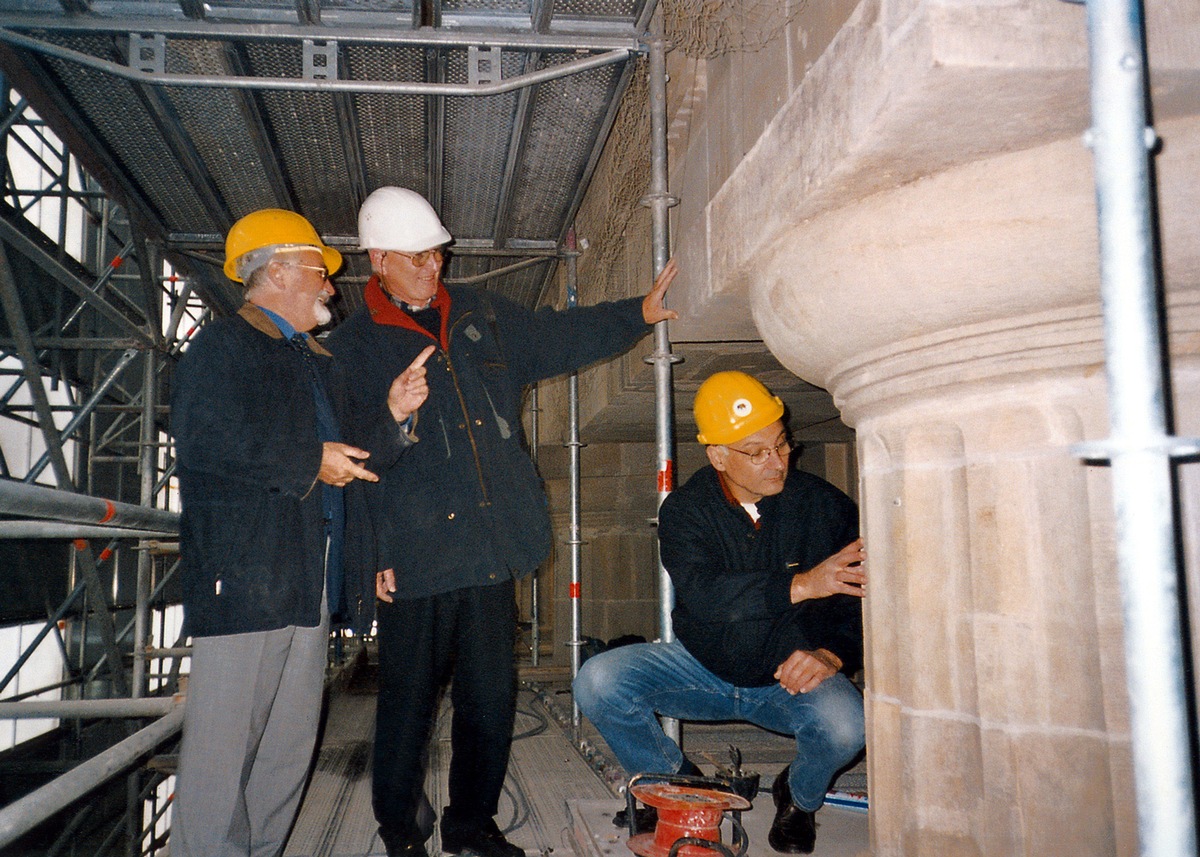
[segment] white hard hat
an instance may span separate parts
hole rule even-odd
[[[361,207],[358,214],[359,246],[364,249],[379,249],[415,253],[441,246],[450,242],[452,238],[427,200],[417,192],[401,187],[385,186],[377,189],[368,196]]]

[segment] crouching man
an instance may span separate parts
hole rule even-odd
[[[815,815],[836,772],[852,761],[865,746],[863,698],[849,678],[862,664],[862,599],[866,583],[863,542],[858,538],[856,506],[845,494],[816,476],[791,469],[783,403],[754,378],[741,372],[720,372],[707,379],[697,392],[693,412],[710,463],[664,500],[659,515],[660,557],[674,584],[676,603],[672,616],[677,641],[624,646],[586,660],[573,685],[576,702],[629,772],[696,773],[696,768],[663,732],[656,715],[695,721],[741,720],[796,738],[796,756],[772,784],[776,815],[768,837],[771,847],[782,853],[812,853],[815,842]]]

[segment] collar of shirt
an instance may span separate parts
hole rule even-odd
[[[284,338],[290,340],[297,331],[291,323],[278,314],[264,307],[260,306],[258,308],[264,312],[276,325],[279,329]]]
[[[451,298],[443,283],[439,282],[436,294],[430,306],[438,311],[440,318],[440,335],[435,336],[419,324],[413,316],[395,305],[380,284],[378,275],[373,274],[364,289],[364,300],[371,318],[374,322],[382,325],[403,327],[429,336],[440,344],[443,350],[448,350],[447,326],[451,305]]]
[[[412,314],[418,313],[433,308],[432,304],[433,298],[431,298],[425,304],[420,306],[406,302],[399,298],[389,294],[388,297],[391,302],[398,307]]]

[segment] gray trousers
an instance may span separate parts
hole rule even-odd
[[[170,840],[171,857],[275,857],[282,853],[298,807],[311,760],[320,716],[328,641],[328,617],[316,628],[289,627],[273,631],[195,638],[188,687]]]

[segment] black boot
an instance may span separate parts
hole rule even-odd
[[[492,817],[482,821],[455,817],[448,806],[444,811],[440,824],[442,850],[451,854],[468,853],[481,857],[525,857],[524,850],[508,841],[503,835]]]
[[[429,857],[424,845],[424,841],[427,837],[418,832],[408,835],[397,834],[380,826],[378,835],[383,842],[388,857]]]
[[[768,836],[769,844],[775,851],[790,854],[808,854],[814,851],[816,829],[815,812],[806,811],[796,806],[792,801],[788,778],[790,770],[789,765],[778,775],[773,784],[772,794],[776,809],[776,815]]]

